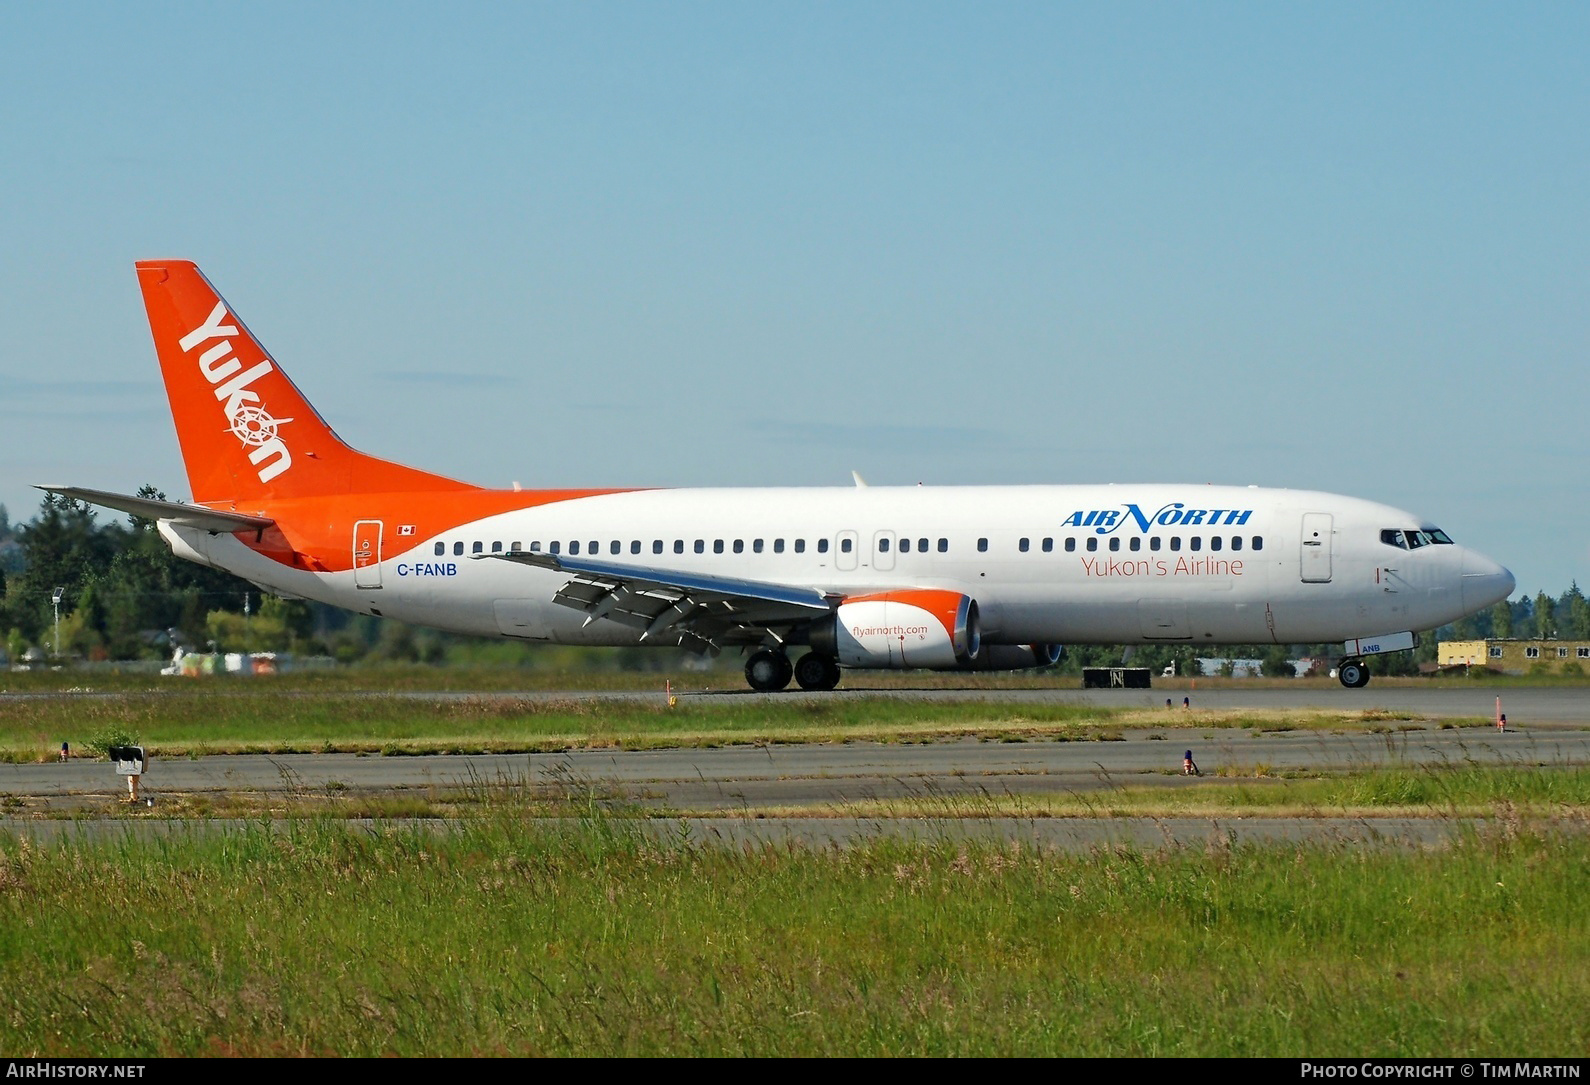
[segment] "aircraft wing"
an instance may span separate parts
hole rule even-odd
[[[271,518],[246,514],[214,510],[204,507],[77,487],[38,485],[41,490],[124,512],[149,520],[166,521],[215,533],[231,533],[245,530],[262,531],[276,523]]]
[[[554,596],[555,602],[587,613],[586,624],[604,618],[642,630],[642,640],[673,641],[698,651],[714,651],[724,644],[755,644],[782,628],[826,615],[832,608],[829,598],[814,589],[639,566],[573,556],[517,551],[502,554],[480,555],[570,574],[570,578]]]

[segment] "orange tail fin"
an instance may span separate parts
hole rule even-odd
[[[359,493],[478,489],[471,485],[367,456],[342,443],[191,261],[139,261],[136,268],[194,500],[205,503]]]

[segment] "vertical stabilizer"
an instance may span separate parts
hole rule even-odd
[[[207,503],[358,493],[477,489],[470,485],[364,455],[341,442],[192,261],[140,261],[137,272],[194,500]]]

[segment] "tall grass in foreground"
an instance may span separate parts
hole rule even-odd
[[[436,832],[300,822],[139,842],[128,838],[41,847],[0,836],[0,1049],[11,1055],[307,1054],[962,1055],[1578,1055],[1590,1048],[1590,839],[1500,832],[1434,854],[1338,846],[1060,855],[1011,846],[869,844],[841,850],[699,848],[647,842],[620,821],[540,824],[510,811]]]

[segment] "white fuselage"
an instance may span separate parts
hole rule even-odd
[[[400,523],[379,524],[379,561],[357,571],[318,573],[279,565],[229,536],[164,524],[161,528],[178,552],[229,570],[277,592],[458,632],[588,645],[633,645],[639,631],[553,602],[569,574],[490,558],[514,549],[586,556],[637,567],[807,588],[840,598],[905,588],[947,588],[977,600],[986,643],[1304,643],[1438,627],[1508,596],[1514,580],[1499,564],[1459,545],[1444,542],[1406,548],[1384,541],[1384,533],[1430,527],[1415,515],[1369,501],[1310,491],[1187,485],[767,488],[630,491],[566,500],[487,517],[430,538],[405,537]]]

